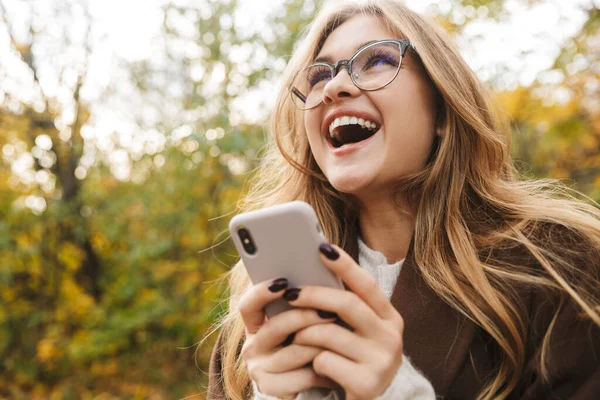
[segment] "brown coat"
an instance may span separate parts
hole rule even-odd
[[[405,322],[404,341],[404,353],[410,357],[412,362],[431,382],[439,399],[474,399],[489,378],[494,376],[499,364],[497,346],[487,333],[452,308],[433,292],[423,280],[413,257],[412,243],[390,301],[402,316]],[[540,376],[538,359],[541,340],[549,325],[556,309],[557,303],[546,295],[530,290],[523,292],[526,304],[530,304],[530,323],[526,354],[525,370],[516,389],[511,394],[510,399],[557,399],[600,400],[600,330],[596,325],[578,317],[579,308],[568,301],[559,314],[551,337],[549,357],[550,382],[544,382]],[[220,346],[222,339],[221,334],[211,356],[207,400],[225,400],[224,391],[218,379],[221,369]],[[596,265],[595,271],[600,270],[600,266]],[[598,264],[600,260],[591,260]]]

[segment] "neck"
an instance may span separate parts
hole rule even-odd
[[[362,239],[368,247],[383,254],[389,263],[393,263],[403,259],[406,257],[415,226],[414,211],[392,199],[374,199],[372,198],[367,201],[360,201],[359,217],[359,221]]]

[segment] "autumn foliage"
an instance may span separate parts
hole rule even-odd
[[[81,55],[68,79],[60,78],[60,95],[44,92],[45,64],[61,69],[56,58],[35,58],[45,30],[36,28],[21,37],[8,6],[0,2],[0,12],[14,62],[11,67],[25,72],[23,78],[0,62],[0,81],[17,83],[0,85],[0,398],[28,399],[33,398],[202,398],[213,336],[200,347],[196,346],[226,306],[220,302],[226,285],[217,280],[238,258],[225,229],[247,178],[257,164],[265,138],[267,112],[253,120],[241,118],[235,100],[276,79],[302,30],[320,2],[289,0],[267,16],[272,34],[239,32],[233,22],[238,2],[200,1],[194,9],[165,5],[163,26],[164,58],[156,64],[149,60],[125,63],[130,90],[120,99],[137,99],[150,110],[145,114],[132,105],[129,116],[136,123],[132,140],[123,140],[123,132],[115,131],[99,139],[89,134],[102,118],[100,104],[109,104],[126,84],[121,82],[108,87],[93,101],[83,97],[93,53],[93,18],[84,12],[88,29],[81,42]],[[556,79],[537,80],[530,85],[495,89],[494,99],[513,130],[513,156],[525,177],[556,177],[600,201],[600,131],[599,10],[586,8],[587,22],[563,47],[552,68],[545,72]],[[486,8],[483,18],[502,18],[506,11],[501,0],[451,1],[451,11],[432,10],[440,21],[458,37],[477,16],[457,22],[448,16],[467,7]],[[249,45],[247,58],[231,57],[232,51]],[[76,44],[64,37],[58,52],[67,52]],[[182,55],[173,50],[177,41],[193,49]],[[178,19],[186,18],[194,34],[182,29]],[[25,99],[19,85],[25,85],[35,96]],[[216,87],[210,80],[219,75],[222,79]],[[261,64],[252,63],[260,54]]]

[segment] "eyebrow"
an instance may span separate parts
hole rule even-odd
[[[326,55],[324,56],[320,56],[316,58],[313,62],[317,63],[318,62],[324,62],[332,64],[334,63],[331,57],[330,57]],[[363,47],[378,41],[379,40],[370,40],[372,41],[365,42],[357,46],[354,50],[354,54],[360,49]]]

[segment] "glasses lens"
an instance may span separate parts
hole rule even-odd
[[[297,107],[301,109],[308,109],[316,106],[323,100],[323,91],[325,86],[332,78],[332,72],[330,66],[317,64],[308,67],[298,73],[292,84],[291,91],[292,98]]]
[[[352,64],[353,79],[360,88],[367,90],[372,90],[377,89],[386,85],[394,79],[398,73],[402,57],[400,47],[397,43],[385,43],[385,42],[367,48],[357,55]]]

